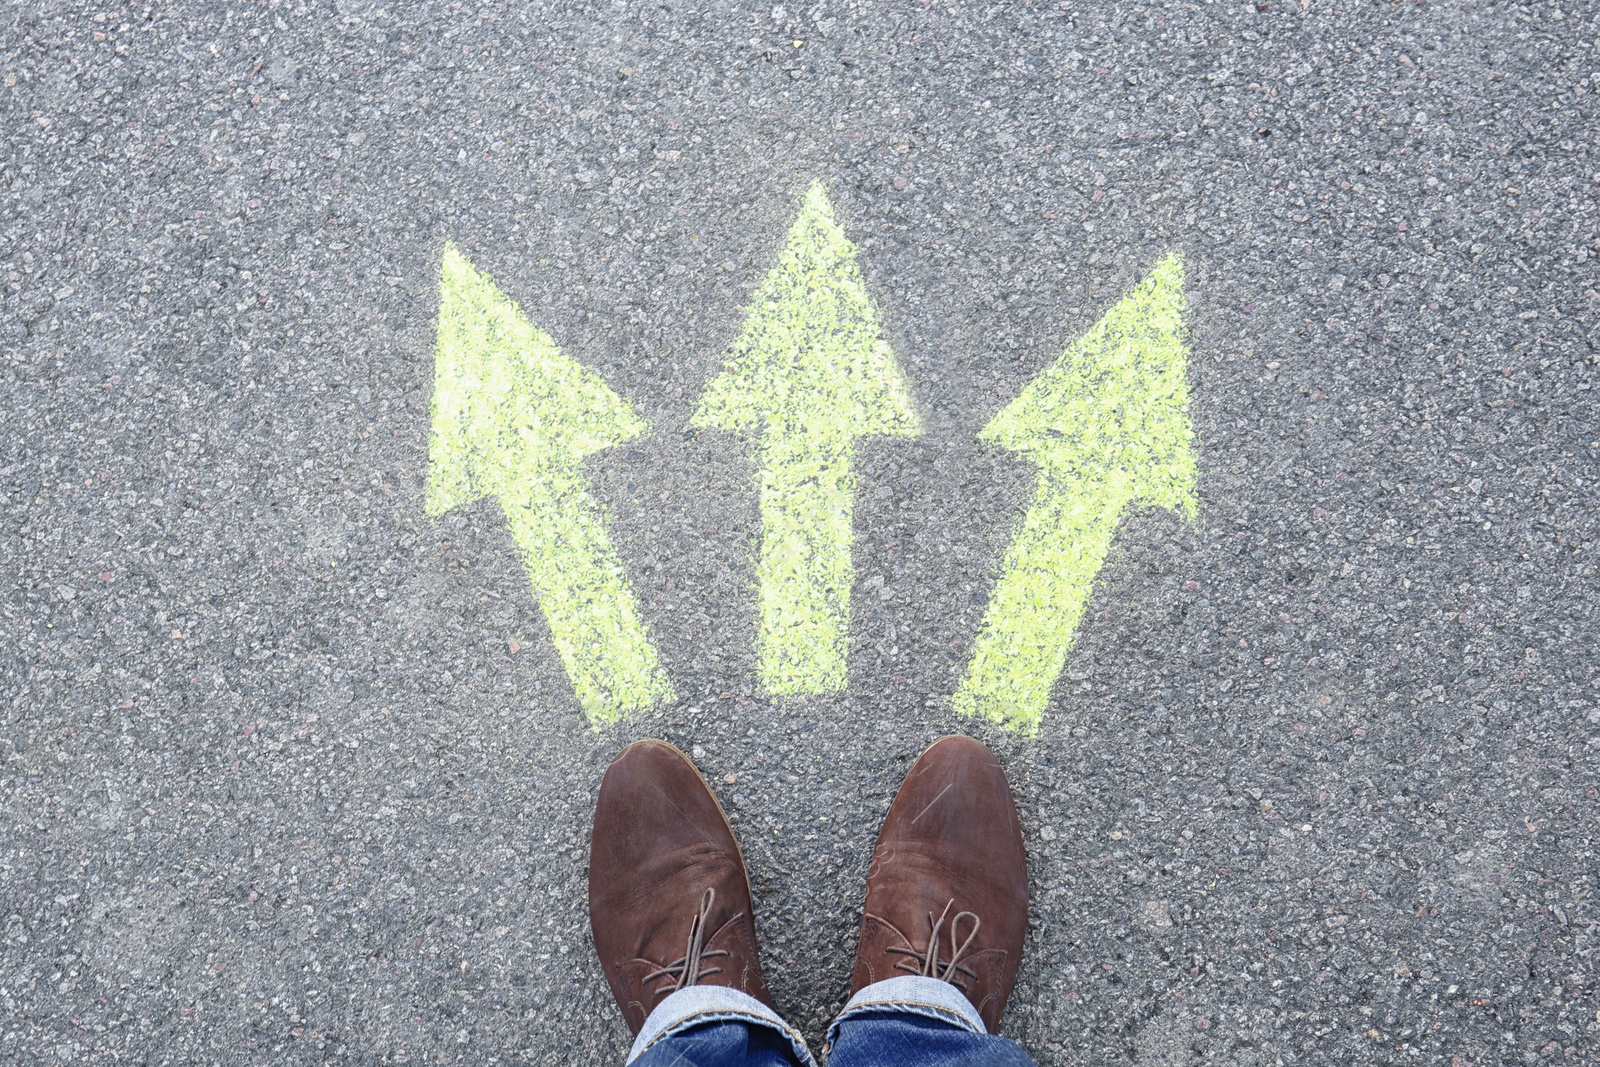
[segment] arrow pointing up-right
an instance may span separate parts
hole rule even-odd
[[[1196,512],[1196,465],[1189,418],[1183,316],[1185,306],[1182,259],[1171,254],[983,429],[981,439],[1025,456],[1039,467],[1037,491],[1006,553],[1004,573],[993,592],[971,660],[953,701],[957,709],[1030,734],[1036,732],[1123,511],[1132,503],[1178,510],[1192,521]]]

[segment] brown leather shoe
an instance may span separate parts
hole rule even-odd
[[[660,740],[644,740],[629,745],[613,761],[601,782],[591,842],[589,900],[593,940],[605,974],[632,1034],[637,1035],[650,1012],[670,992],[693,984],[731,986],[771,1005],[758,960],[749,887],[740,851],[723,811],[701,775],[677,748]]]
[[[852,994],[874,982],[906,974],[928,975],[954,984],[974,1003],[990,1033],[995,1031],[1016,976],[1026,932],[1028,909],[1026,860],[1018,817],[1007,780],[997,759],[983,744],[964,736],[946,736],[921,754],[897,793],[882,827],[868,876],[861,934],[852,983]]]

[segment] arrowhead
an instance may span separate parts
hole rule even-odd
[[[1195,461],[1187,412],[1189,401],[1183,321],[1185,305],[1182,260],[1170,254],[1144,279],[983,429],[982,439],[1026,456],[1057,475],[1126,481],[1134,500],[1181,511],[1192,520],[1197,506]]]
[[[528,321],[519,308],[452,246],[446,246],[442,265],[435,383],[426,510],[433,516],[487,494],[502,497],[538,491],[537,470],[553,463],[569,462],[634,438],[647,429],[626,400],[612,391],[598,375],[562,354],[551,337]]]
[[[731,347],[725,370],[710,383],[691,422],[692,426],[750,432],[771,426],[811,435],[847,439],[869,435],[913,435],[920,425],[904,377],[882,332],[878,312],[867,291],[856,258],[856,250],[837,221],[821,182],[812,184],[780,255],[750,304],[742,331]]]

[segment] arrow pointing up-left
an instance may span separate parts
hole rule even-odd
[[[583,711],[595,727],[673,699],[673,692],[635,604],[623,567],[605,530],[599,506],[589,495],[582,471],[584,457],[635,438],[647,428],[627,404],[594,373],[569,358],[457,250],[447,246],[442,264],[437,358],[426,510],[432,517],[487,495],[498,500]]]

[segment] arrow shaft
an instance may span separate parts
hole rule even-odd
[[[673,691],[632,596],[623,566],[604,527],[598,507],[588,495],[579,469],[557,469],[540,472],[541,494],[517,502],[501,499],[507,524],[580,703],[591,722],[597,726],[672,699]]]
[[[969,664],[953,701],[955,708],[1028,733],[1036,732],[1090,596],[1093,580],[1105,559],[1131,492],[1126,477],[1093,482],[1056,480],[1049,472],[1042,472],[1035,498],[1019,525],[1006,554],[1003,574],[993,591]]]
[[[769,431],[762,444],[760,508],[763,526],[762,547],[756,568],[759,586],[758,673],[767,692],[777,696],[835,692],[845,688],[849,599],[852,580],[853,503],[855,483],[850,442],[823,440]]]

